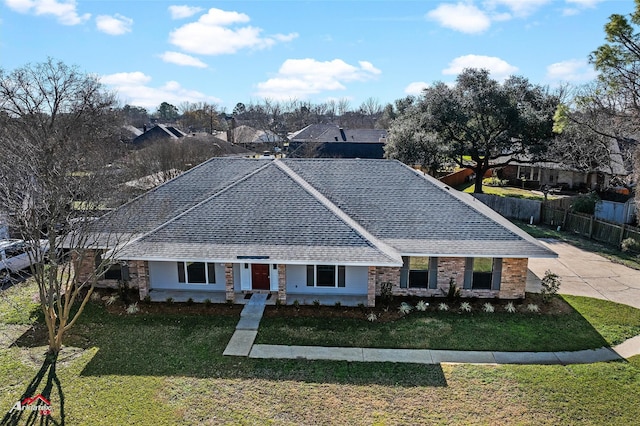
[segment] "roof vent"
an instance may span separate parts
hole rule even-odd
[[[343,128],[339,128],[340,134],[343,141],[346,141],[347,140],[346,135]]]

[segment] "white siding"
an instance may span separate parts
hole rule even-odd
[[[336,295],[340,294],[351,295],[366,295],[368,288],[368,267],[364,266],[347,266],[345,270],[345,287],[310,287],[306,285],[306,265],[286,265],[286,289],[287,293],[321,294],[330,295]]]
[[[224,265],[219,263],[215,264],[216,284],[196,284],[178,283],[177,262],[163,262],[149,261],[149,276],[150,288],[163,289],[186,290],[198,290],[225,291],[225,274]]]

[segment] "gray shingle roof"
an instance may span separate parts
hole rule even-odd
[[[120,231],[144,235],[126,246],[118,256],[123,259],[194,260],[231,261],[241,256],[268,256],[272,263],[324,263],[382,265],[401,265],[401,255],[479,256],[502,257],[548,257],[554,254],[525,233],[472,197],[460,193],[395,161],[385,160],[286,159],[282,160],[260,160],[215,158],[205,163],[137,199],[114,213],[123,219]]]

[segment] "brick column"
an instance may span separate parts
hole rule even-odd
[[[511,299],[520,298],[525,296],[526,283],[528,270],[528,258],[504,258],[502,264],[501,284],[499,294],[499,298]]]
[[[368,266],[368,283],[367,300],[367,304],[370,308],[375,306],[376,288],[376,266]]]
[[[286,304],[286,265],[282,264],[278,264],[278,301],[283,304]]]
[[[441,289],[446,292],[449,290],[450,282],[452,278],[458,289],[462,289],[464,282],[465,262],[465,258],[461,257],[453,257],[451,258],[438,258],[437,285],[438,289]]]
[[[235,302],[234,284],[233,279],[233,263],[225,263],[225,280],[226,298],[227,302],[232,301],[230,302]]]
[[[139,260],[127,261],[129,269],[129,286],[133,288],[137,287],[139,291],[139,296],[141,300],[148,296],[150,288],[149,277],[149,269],[148,262]]]
[[[72,251],[72,262],[75,274],[74,276],[76,283],[80,283],[88,281],[96,271],[96,250],[83,250],[81,254],[76,251]]]

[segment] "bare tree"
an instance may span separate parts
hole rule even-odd
[[[77,68],[50,59],[43,63],[26,65],[11,72],[0,69],[0,139],[3,149],[0,159],[0,210],[6,210],[12,226],[31,247],[32,273],[38,287],[40,304],[48,331],[49,352],[55,356],[62,347],[64,334],[76,323],[92,293],[95,284],[112,261],[116,250],[95,259],[93,248],[117,246],[119,236],[103,233],[98,224],[90,220],[109,202],[110,185],[113,181],[107,164],[114,151],[119,125],[115,97],[104,91],[97,77],[80,72]],[[85,264],[92,265],[88,274],[80,276],[76,267]],[[63,250],[70,246],[71,263]]]

